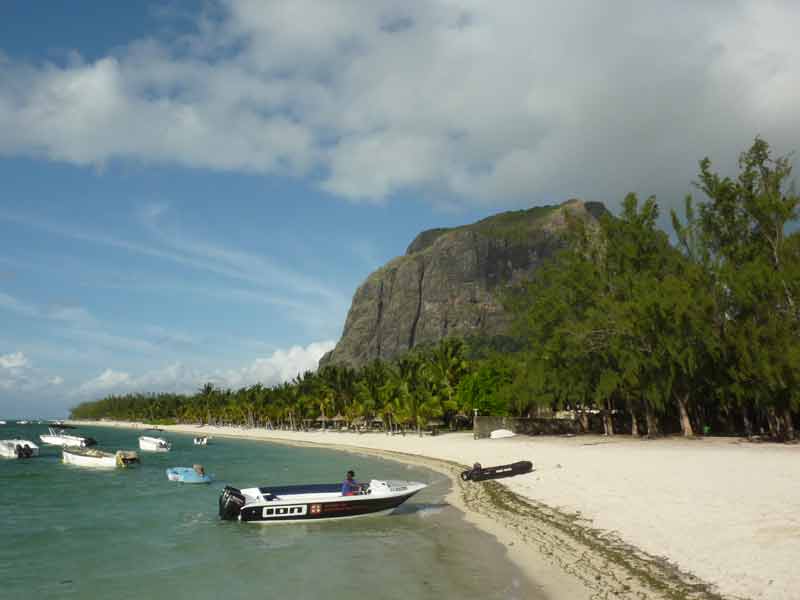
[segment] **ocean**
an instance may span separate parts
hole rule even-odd
[[[158,432],[174,444],[171,453],[139,453],[143,463],[131,469],[95,470],[62,464],[60,448],[42,445],[38,436],[47,431],[46,425],[9,425],[0,425],[0,439],[20,437],[39,443],[41,456],[28,460],[0,459],[0,599],[193,599],[244,598],[343,599],[542,599],[542,595],[507,559],[505,550],[493,537],[465,523],[458,511],[443,502],[451,482],[436,472],[370,456],[320,449],[214,437],[207,447],[194,446],[190,435]],[[396,479],[423,481],[431,485],[390,515],[311,524],[258,525],[219,521],[216,502],[223,485],[246,487],[315,482],[339,482],[351,467],[359,480]],[[76,432],[98,439],[98,449],[137,449],[141,430],[83,427]],[[198,462],[216,477],[211,485],[180,484],[166,480],[166,467],[189,466]]]

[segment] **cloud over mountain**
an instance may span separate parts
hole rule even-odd
[[[561,200],[572,195],[615,201],[628,190],[655,191],[679,200],[696,171],[696,160],[707,154],[727,163],[759,133],[783,152],[794,149],[800,128],[795,107],[800,99],[800,49],[794,41],[800,6],[793,2],[642,2],[607,5],[588,1],[563,5],[528,1],[487,3],[468,0],[419,2],[298,0],[293,3],[228,0],[197,16],[193,33],[174,39],[144,38],[89,63],[75,57],[60,63],[26,64],[9,57],[0,63],[0,152],[96,166],[118,159],[219,170],[310,177],[330,193],[353,200],[380,201],[408,190],[457,203]]]

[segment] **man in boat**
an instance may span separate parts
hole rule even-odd
[[[361,486],[354,478],[354,470],[348,470],[346,476],[346,478],[342,486],[342,496],[348,496],[355,495],[361,492]]]

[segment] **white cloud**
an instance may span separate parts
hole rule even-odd
[[[81,384],[77,392],[82,395],[92,395],[112,393],[116,390],[122,390],[131,383],[131,376],[127,373],[110,369],[106,369],[100,375]]]
[[[352,199],[381,200],[403,190],[419,191],[449,201],[559,200],[574,195],[614,201],[630,190],[667,192],[679,200],[696,172],[696,160],[707,153],[725,163],[760,133],[782,152],[794,149],[800,128],[796,107],[800,96],[800,47],[794,42],[800,4],[788,2],[695,2],[600,4],[588,0],[564,5],[535,1],[479,2],[475,0],[390,1],[386,0],[299,0],[295,1],[229,0],[220,3],[222,18],[198,17],[198,32],[177,42],[140,41],[91,63],[24,65],[10,59],[0,65],[0,154],[40,156],[81,165],[100,165],[115,158],[233,171],[313,176],[330,192]]]
[[[29,362],[26,356],[21,352],[15,352],[0,356],[0,368],[7,369],[17,369],[29,366]]]
[[[63,379],[59,376],[49,376],[40,369],[35,368],[30,359],[21,351],[0,355],[0,388],[7,391],[30,392],[41,392],[51,386],[57,386],[63,384]]]
[[[71,395],[83,399],[91,399],[117,393],[142,392],[162,392],[193,393],[207,382],[212,382],[218,387],[236,389],[258,383],[268,386],[275,385],[292,379],[297,375],[310,370],[316,370],[319,359],[336,345],[333,341],[312,342],[306,347],[294,346],[286,350],[276,350],[266,357],[256,358],[249,364],[237,369],[217,370],[208,371],[176,363],[135,376],[127,372],[110,369],[106,369],[99,375],[81,384]]]
[[[258,383],[271,385],[291,380],[296,376],[306,371],[316,371],[319,359],[326,353],[334,348],[336,342],[330,341],[312,343],[306,347],[294,346],[287,350],[276,350],[268,357],[255,359],[252,364],[237,370],[226,371],[221,374],[225,387],[238,388]]]

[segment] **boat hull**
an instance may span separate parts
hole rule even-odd
[[[12,439],[8,440],[0,440],[0,457],[17,459],[30,458],[39,454],[39,447],[34,443],[28,440],[18,439]]]
[[[529,461],[519,461],[511,464],[482,468],[478,462],[471,470],[461,472],[462,481],[481,481],[509,477],[529,473],[533,471],[533,464]]]
[[[243,522],[263,524],[309,522],[333,520],[389,513],[427,486],[414,482],[392,482],[388,483],[373,481],[369,492],[352,496],[342,496],[339,491],[331,491],[341,487],[336,484],[308,486],[312,491],[308,493],[298,492],[291,488],[256,488],[262,499],[253,501],[253,490],[240,491],[234,488],[226,487],[219,499],[219,507],[220,517],[227,520],[239,520]]]
[[[135,452],[129,451],[118,451],[114,454],[92,449],[64,448],[62,452],[62,461],[66,464],[84,467],[103,468],[114,468],[118,467],[125,468],[132,466],[138,463],[138,457]]]
[[[211,483],[213,479],[212,475],[206,474],[200,475],[195,469],[188,467],[175,467],[166,469],[167,478],[171,481],[194,484],[204,484]]]
[[[157,438],[145,436],[139,437],[139,448],[144,451],[153,452],[169,452],[171,449],[171,444],[162,438]]]
[[[39,436],[40,440],[45,444],[66,447],[78,447],[83,448],[88,447],[93,444],[89,442],[87,438],[83,438],[75,436],[42,435],[41,435]]]
[[[102,453],[102,455],[92,456],[84,455],[71,452],[65,448],[62,454],[62,461],[67,464],[84,467],[97,468],[117,468],[117,463],[115,455],[107,453]]]

